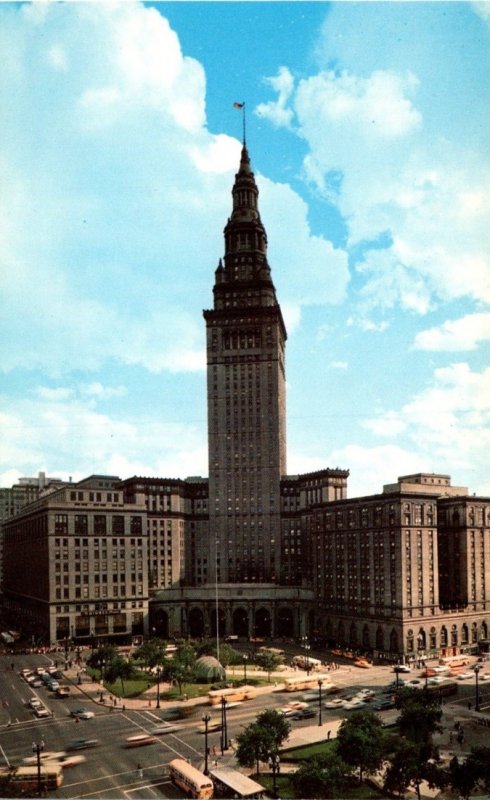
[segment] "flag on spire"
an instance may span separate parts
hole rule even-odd
[[[243,109],[244,105],[244,103],[234,102],[233,104],[233,108],[240,110]]]

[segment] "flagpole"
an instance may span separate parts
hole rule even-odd
[[[233,107],[238,110],[242,111],[242,115],[243,145],[246,146],[246,119],[245,110],[246,106],[245,101],[241,102],[234,102]]]

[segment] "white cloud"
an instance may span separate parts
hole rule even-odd
[[[292,109],[286,107],[294,88],[294,79],[289,70],[285,67],[281,67],[278,72],[277,76],[265,78],[265,83],[270,85],[278,94],[277,100],[258,104],[254,112],[260,117],[267,119],[277,127],[290,127],[293,119],[293,113]]]
[[[78,480],[91,473],[116,474],[123,478],[136,474],[184,477],[188,473],[207,475],[207,455],[206,432],[203,426],[161,421],[157,413],[143,417],[135,414],[122,420],[98,410],[95,401],[103,401],[108,393],[104,388],[95,386],[82,388],[80,393],[51,390],[36,391],[35,396],[25,398],[18,402],[15,413],[1,415],[3,437],[0,455],[0,472],[6,481],[19,472],[36,475],[41,468],[66,480],[71,476]],[[10,465],[15,463],[18,470],[12,470]]]
[[[82,396],[87,396],[102,400],[110,399],[116,397],[123,397],[127,394],[127,390],[125,386],[113,387],[107,387],[98,382],[93,383],[80,386],[80,392]]]
[[[421,331],[416,336],[414,342],[414,348],[423,350],[440,351],[461,351],[474,350],[480,343],[490,339],[490,313],[476,313],[467,315],[456,320],[449,320],[436,327]]]
[[[347,228],[349,249],[356,248],[357,268],[362,278],[361,317],[378,308],[401,308],[420,315],[426,314],[441,302],[464,298],[474,302],[490,302],[490,173],[487,159],[465,147],[425,131],[421,112],[414,104],[420,81],[415,75],[376,70],[365,78],[347,71],[323,71],[300,81],[285,94],[278,88],[280,109],[294,111],[298,133],[307,143],[309,150],[304,160],[305,177],[339,209]]]
[[[436,369],[431,384],[417,394],[398,411],[390,410],[370,420],[365,420],[364,426],[377,436],[390,439],[402,435],[406,447],[426,465],[424,469],[435,472],[462,473],[467,476],[467,483],[478,491],[488,490],[488,454],[490,450],[490,367],[479,372],[473,371],[466,363],[455,363],[448,367]]]
[[[48,4],[40,11],[23,6],[6,16],[0,42],[5,58],[0,87],[8,111],[3,122],[1,172],[6,187],[0,212],[4,311],[3,370],[41,368],[55,377],[70,369],[96,369],[111,358],[128,365],[142,365],[151,372],[204,370],[205,363],[201,313],[206,297],[211,305],[211,281],[223,248],[222,228],[230,212],[230,190],[239,159],[240,143],[226,135],[212,135],[205,126],[205,75],[200,63],[183,55],[177,36],[157,10],[137,3]],[[270,239],[270,261],[291,326],[297,325],[303,304],[338,302],[343,296],[348,276],[346,255],[309,229],[306,203],[288,186],[261,179],[261,211]]]

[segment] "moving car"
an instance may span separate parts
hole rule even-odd
[[[65,751],[42,751],[39,755],[40,762],[43,763],[43,762],[57,760],[66,755]],[[35,765],[38,763],[38,759],[37,755],[33,755],[35,756],[30,756],[23,759],[21,763],[28,765]]]
[[[393,668],[393,672],[404,673],[409,673],[411,670],[410,666],[409,666],[405,664],[398,664],[400,665],[395,665]]]
[[[82,707],[77,709],[72,710],[69,712],[69,716],[81,719],[90,719],[94,717],[95,713],[86,709]]]
[[[78,738],[73,740],[67,745],[66,749],[68,752],[91,748],[96,746],[99,744],[99,740],[94,738]]]
[[[86,756],[79,754],[65,754],[56,760],[56,764],[57,763],[64,768],[74,766],[78,764],[82,763],[86,761]]]
[[[343,708],[343,707],[345,703],[345,699],[341,698],[336,698],[325,702],[325,708],[330,709],[336,709]]]
[[[472,671],[467,671],[458,675],[457,678],[459,680],[465,680],[474,678],[475,673]]]
[[[151,732],[152,735],[163,735],[173,733],[179,730],[181,730],[182,726],[178,724],[167,724],[165,725],[161,725],[154,728]]]
[[[390,699],[380,699],[373,704],[372,709],[380,711],[395,708],[395,702]]]
[[[126,738],[125,745],[127,747],[134,747],[154,744],[158,741],[154,737],[147,734],[138,734]]]
[[[314,709],[309,708],[305,709],[296,709],[292,715],[293,719],[297,720],[313,718],[317,716],[317,712]]]

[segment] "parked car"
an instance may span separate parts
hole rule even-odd
[[[59,686],[56,691],[57,696],[62,698],[70,696],[70,688],[67,686]]]
[[[36,697],[33,697],[29,699],[28,704],[31,709],[39,708],[43,705],[40,699]]]
[[[393,670],[394,672],[403,673],[409,673],[411,670],[410,666],[405,664],[394,665]]]
[[[59,683],[56,681],[51,681],[47,683],[47,686],[50,691],[56,692],[60,687]]]

